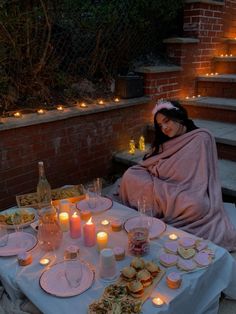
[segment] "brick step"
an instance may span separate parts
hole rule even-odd
[[[232,123],[221,122],[217,121],[198,119],[194,119],[195,124],[200,127],[208,129],[214,136],[216,141],[218,153],[219,158],[222,158],[230,160],[236,162],[236,125]],[[152,142],[152,141],[154,134],[154,129],[153,125],[149,124],[151,125],[147,125],[146,132],[146,137],[145,137],[147,142]]]
[[[209,120],[210,119],[216,121],[220,121],[232,123],[236,123],[236,99],[215,97],[199,97],[197,98],[193,98],[185,99],[181,100],[181,102],[187,110],[189,114],[193,119],[197,118]]]
[[[236,56],[231,56],[233,57],[215,57],[213,60],[213,72],[216,73],[216,72],[218,73],[231,74],[235,74],[236,72]]]
[[[222,159],[218,159],[219,165],[219,172],[222,188],[222,194],[231,197],[236,197],[236,162]],[[118,152],[113,155],[113,159],[115,163],[120,165],[124,171],[129,167],[138,163],[142,160],[144,153],[138,150],[137,150],[135,154],[134,155],[130,155],[127,151],[124,151]]]
[[[199,76],[196,78],[197,86],[197,94],[199,94],[202,96],[215,97],[232,98],[236,98],[236,75],[234,74],[220,74],[218,75],[205,75]]]

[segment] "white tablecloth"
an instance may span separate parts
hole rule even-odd
[[[162,297],[166,303],[163,307],[159,308],[154,307],[149,299],[143,304],[143,314],[165,313],[172,314],[217,314],[218,310],[219,297],[222,291],[232,298],[236,299],[236,265],[235,261],[232,257],[225,249],[210,243],[210,247],[215,251],[215,258],[213,262],[209,267],[189,273],[182,272],[182,283],[180,289],[169,289],[165,282],[165,276],[160,282],[154,290],[153,294],[158,292]],[[97,271],[94,283],[89,290],[78,296],[67,298],[61,298],[50,295],[40,288],[39,283],[39,278],[44,269],[39,263],[39,259],[46,254],[37,247],[32,250],[33,262],[31,265],[24,267],[19,267],[15,256],[11,257],[0,257],[0,277],[5,288],[14,302],[23,292],[44,314],[62,314],[66,313],[75,314],[83,314],[87,313],[88,305],[102,295],[104,287],[108,285],[100,280]],[[99,256],[96,246],[91,248],[85,248],[83,245],[83,239],[71,239],[68,233],[64,233],[62,246],[56,251],[57,261],[62,260],[65,247],[70,244],[77,244],[80,248],[80,256],[95,266],[96,269]],[[120,232],[115,232],[109,231],[109,242],[110,248],[120,244],[125,247],[127,253],[126,258],[122,261],[118,262],[118,268],[121,269],[129,264],[132,258],[127,251],[127,233],[123,230]],[[150,254],[144,258],[149,259],[157,258],[162,246],[163,242],[167,239],[169,234],[173,232],[180,236],[190,235],[168,226],[166,230],[158,239],[151,241]],[[134,214],[134,211],[118,203],[114,203],[112,209],[94,217],[95,221],[98,222],[105,218],[117,217],[124,218]],[[173,271],[177,271],[176,267],[166,268],[166,273]],[[25,231],[33,232],[29,228]]]

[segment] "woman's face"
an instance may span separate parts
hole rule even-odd
[[[161,113],[158,113],[156,119],[158,125],[163,133],[167,136],[171,138],[178,136],[186,132],[186,127],[184,126],[178,122],[172,120],[166,116]]]

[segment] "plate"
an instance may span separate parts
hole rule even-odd
[[[15,233],[10,233],[8,236],[8,241],[6,246],[2,247],[0,247],[0,256],[12,256],[17,255],[24,250],[28,251],[35,247],[37,243],[37,240],[35,236],[29,233],[25,232],[13,232]]]
[[[156,218],[146,217],[149,219],[153,219],[152,225],[149,231],[149,237],[150,239],[154,239],[160,236],[166,229],[166,224],[162,221],[160,219]],[[130,218],[124,223],[124,227],[127,232],[136,227],[139,221],[140,217],[141,216],[136,216],[131,218]]]
[[[82,277],[79,286],[74,288],[70,287],[66,279],[65,274],[65,267],[71,266],[64,263],[77,263],[77,261],[67,260],[68,261],[61,262],[53,265],[45,271],[42,274],[39,280],[40,285],[43,290],[48,293],[54,296],[61,297],[70,297],[75,296],[81,294],[91,287],[94,279],[94,274],[93,270],[86,265],[87,264],[82,263]]]
[[[34,215],[32,219],[30,219],[23,223],[17,224],[16,226],[20,228],[24,228],[28,226],[37,219],[37,214],[34,208],[29,208],[31,207],[26,208],[22,208],[14,207],[15,208],[10,208],[6,210],[0,212],[0,224],[6,226],[8,230],[9,229],[15,229],[15,228],[14,224],[8,224],[4,222],[1,221],[1,218],[3,215],[7,217],[7,216],[9,217],[12,215],[16,214],[16,213],[20,215],[22,218],[23,220],[23,216],[25,213],[30,215]]]
[[[95,208],[92,208],[90,207],[87,199],[85,199],[81,201],[76,203],[76,205],[77,209],[82,210],[87,210],[92,212],[92,214],[98,214],[104,211],[108,210],[112,207],[113,203],[111,199],[110,198],[102,197],[98,197],[100,198],[96,201],[96,205]]]

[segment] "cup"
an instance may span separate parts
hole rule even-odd
[[[100,254],[99,263],[99,274],[101,278],[107,280],[111,280],[115,278],[117,273],[117,269],[115,257],[112,249],[106,248],[102,250],[101,250]]]
[[[143,197],[138,200],[138,212],[139,212],[143,227],[145,227],[149,229],[149,234],[153,224],[153,207],[151,203],[149,202]]]
[[[8,241],[8,231],[6,226],[0,225],[0,247],[3,247],[7,245]]]

